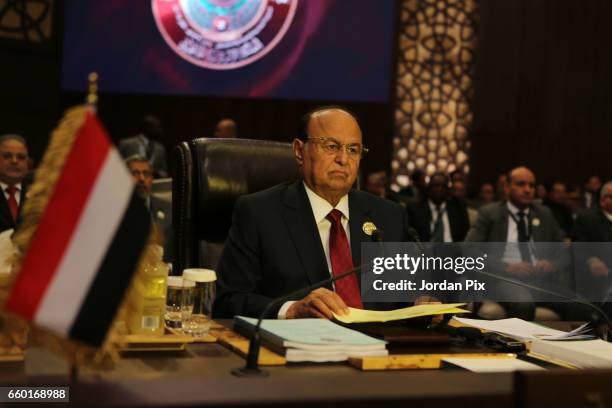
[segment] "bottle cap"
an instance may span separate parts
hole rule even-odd
[[[214,270],[206,269],[185,269],[183,272],[183,279],[194,282],[212,282],[216,281],[216,274]]]

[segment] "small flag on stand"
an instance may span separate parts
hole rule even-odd
[[[91,111],[82,110],[85,117],[64,164],[26,253],[6,304],[6,309],[56,334],[96,346],[102,344],[138,264],[150,233],[150,218],[142,200],[135,190],[134,182],[123,161],[96,117]]]

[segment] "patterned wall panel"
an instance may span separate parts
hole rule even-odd
[[[428,176],[437,171],[450,172],[458,168],[469,173],[469,131],[472,120],[471,102],[476,34],[477,0],[402,0],[401,5],[401,16],[399,40],[398,73],[396,87],[395,128],[392,164],[392,188],[398,190],[410,184],[409,175],[416,169],[422,169]]]
[[[52,32],[52,20],[53,0],[0,0],[0,39],[7,39],[27,42],[28,43],[42,43],[46,42],[51,38]]]

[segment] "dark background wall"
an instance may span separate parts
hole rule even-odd
[[[478,184],[518,164],[526,164],[535,170],[540,179],[562,178],[571,183],[580,183],[591,174],[598,174],[607,179],[612,178],[612,165],[609,158],[612,145],[612,48],[609,40],[612,36],[612,4],[605,0],[517,0],[507,1],[487,0],[480,3],[479,44],[476,69],[471,161],[472,184]],[[164,122],[168,136],[165,144],[169,149],[179,140],[210,135],[216,121],[225,116],[236,117],[243,137],[288,140],[293,135],[299,116],[311,107],[331,101],[311,101],[307,102],[178,97],[133,96],[101,94],[100,115],[115,140],[133,134],[143,114],[158,114]],[[39,160],[46,145],[49,133],[67,106],[83,101],[83,95],[61,94],[59,87],[61,64],[61,12],[54,12],[54,28],[51,40],[41,45],[0,39],[0,133],[19,132],[28,138],[33,156]],[[366,140],[373,153],[364,160],[364,172],[388,167],[391,150],[392,126],[392,104],[352,104],[347,104],[360,117]],[[61,8],[61,1],[54,6]]]
[[[7,21],[7,17],[4,13],[0,22],[0,134],[17,133],[27,138],[32,156],[37,159],[41,157],[46,146],[50,131],[55,125],[59,116],[60,106],[60,85],[62,38],[62,15],[61,10],[62,2],[58,0],[49,0],[47,12],[38,16],[49,21],[45,22],[39,21],[40,25],[49,27],[40,37],[36,30],[30,29],[34,24],[25,20],[25,25],[30,41],[10,39],[23,33],[19,30],[11,30],[6,27],[11,27]],[[22,5],[13,3],[13,7],[19,9]],[[12,2],[4,2],[1,6],[6,7]],[[15,10],[3,10],[2,12],[15,13]]]
[[[479,44],[476,69],[471,164],[474,184],[479,183],[519,164],[524,164],[534,169],[538,178],[542,180],[561,178],[570,183],[582,183],[590,174],[598,174],[605,179],[612,178],[612,48],[612,3],[606,0],[518,0],[506,1],[488,0],[480,2]]]
[[[139,122],[145,114],[154,114],[162,120],[167,137],[164,143],[169,154],[174,145],[184,140],[201,137],[212,137],[216,122],[225,117],[231,117],[237,121],[239,134],[241,138],[276,140],[289,142],[296,136],[300,119],[303,114],[316,106],[335,103],[339,103],[351,109],[359,119],[364,135],[364,142],[371,150],[362,163],[364,174],[389,167],[391,152],[390,141],[393,133],[392,118],[392,105],[388,103],[348,103],[329,101],[301,101],[259,100],[170,96],[102,95],[100,99],[98,112],[112,137],[117,140],[137,133]],[[83,95],[67,94],[62,97],[62,106],[70,106],[83,100]]]

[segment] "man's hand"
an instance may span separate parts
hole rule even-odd
[[[439,300],[434,297],[427,295],[423,295],[416,299],[414,306],[425,304],[442,304]],[[432,321],[430,321],[434,324],[438,324],[442,322],[444,316],[442,314],[438,315],[432,316]]]
[[[594,257],[587,260],[591,275],[595,278],[599,279],[603,279],[607,278],[609,274],[609,270],[605,263],[601,261],[602,260],[596,257]]]
[[[333,313],[343,315],[348,313],[348,308],[340,296],[326,288],[320,288],[313,291],[307,296],[301,300],[297,301],[290,306],[286,314],[286,319],[301,318],[308,318],[312,317],[329,319],[333,318]]]
[[[542,260],[538,260],[535,264],[533,268],[534,268],[534,273],[540,277],[544,277],[548,276],[555,271],[555,267],[550,261]]]
[[[523,261],[514,263],[507,265],[506,272],[514,278],[521,279],[525,279],[529,277],[533,272],[533,268],[531,264]]]

